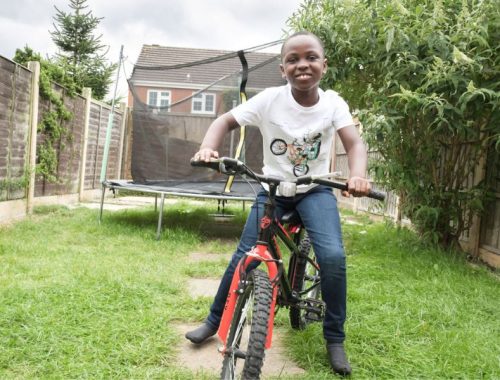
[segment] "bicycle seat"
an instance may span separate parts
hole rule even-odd
[[[298,224],[302,225],[302,222],[298,213],[296,210],[286,212],[281,218],[280,221],[283,224],[293,224],[297,225]]]

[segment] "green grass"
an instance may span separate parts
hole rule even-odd
[[[245,219],[245,213],[238,209],[230,210],[236,215],[230,224],[214,224],[208,214],[214,211],[214,204],[205,207],[183,204],[166,208],[161,240],[155,241],[156,215],[152,209],[105,212],[102,225],[97,224],[97,211],[84,209],[70,210],[60,207],[39,208],[33,218],[0,229],[0,379],[65,379],[69,378],[164,379],[192,379],[194,374],[177,366],[176,355],[181,342],[174,325],[178,322],[201,321],[205,316],[211,300],[207,298],[190,299],[186,284],[188,277],[220,277],[225,267],[225,259],[210,263],[191,263],[186,259],[191,252],[232,253]],[[469,266],[461,257],[422,247],[412,233],[362,219],[362,225],[344,225],[344,232],[348,261],[348,297],[347,348],[354,370],[353,378],[462,379],[500,379],[499,279],[485,268]],[[281,309],[276,323],[283,326],[291,357],[308,372],[296,379],[330,379],[320,325],[314,325],[300,333],[287,328],[287,312]],[[214,378],[209,373],[197,378]]]

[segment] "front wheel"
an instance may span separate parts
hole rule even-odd
[[[265,354],[265,349],[272,297],[272,287],[268,276],[265,272],[255,269],[248,273],[246,277],[247,283],[237,301],[226,342],[226,351],[224,357],[221,375],[221,379],[225,380],[234,379],[259,379]]]

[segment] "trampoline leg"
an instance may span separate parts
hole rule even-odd
[[[159,241],[161,232],[162,224],[163,211],[165,194],[163,192],[161,195],[160,206],[160,210],[159,214],[157,230],[156,239]]]
[[[98,221],[100,225],[102,221],[103,210],[104,200],[106,187],[103,183],[102,186],[102,190],[100,204],[100,208],[99,219]]]
[[[155,212],[157,212],[157,204],[158,196],[159,195],[155,194],[155,210],[154,208]]]

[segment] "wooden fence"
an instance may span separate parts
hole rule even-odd
[[[55,145],[57,157],[57,181],[50,182],[36,173],[37,158],[43,145],[45,136],[37,127],[45,114],[53,108],[49,101],[39,97],[39,65],[36,61],[26,68],[0,56],[0,223],[12,219],[20,218],[31,212],[33,205],[46,202],[53,203],[66,197],[76,201],[91,194],[93,190],[100,190],[100,177],[108,118],[111,111],[111,106],[92,99],[90,89],[85,89],[84,95],[69,96],[65,88],[53,83],[53,90],[60,95],[66,108],[72,113],[72,118],[62,123],[69,133],[61,138]],[[107,178],[120,178],[123,140],[123,131],[125,123],[126,108],[123,103],[119,109],[115,109],[107,169]]]

